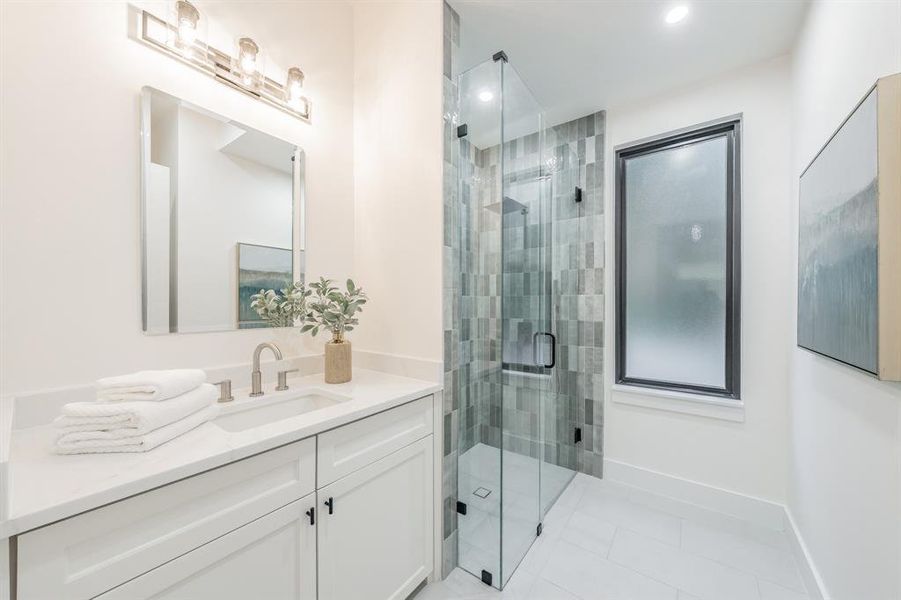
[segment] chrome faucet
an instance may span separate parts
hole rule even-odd
[[[271,350],[277,360],[282,360],[282,354],[280,349],[274,343],[261,343],[255,348],[253,355],[252,388],[250,396],[254,397],[263,395],[262,386],[262,375],[260,369],[260,356],[263,350],[267,348]]]

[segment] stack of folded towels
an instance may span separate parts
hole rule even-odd
[[[218,411],[216,386],[205,383],[206,375],[202,370],[190,369],[143,372],[97,380],[97,401],[68,403],[63,408],[63,414],[53,422],[59,431],[55,450],[60,454],[144,452],[183,434],[215,417]]]

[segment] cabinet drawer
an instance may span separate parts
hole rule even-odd
[[[151,597],[155,600],[233,600],[259,598],[286,600],[316,600],[316,526],[310,524],[304,512],[315,506],[315,493],[254,521],[126,583],[100,596],[95,600],[133,600]]]
[[[321,488],[432,433],[433,427],[432,415],[433,407],[432,396],[428,396],[321,434],[318,438],[317,486]]]
[[[310,438],[233,463],[24,534],[18,537],[18,600],[44,599],[53,600],[92,598],[312,492],[315,486],[315,440]]]

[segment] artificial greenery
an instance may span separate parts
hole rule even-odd
[[[321,277],[318,282],[311,283],[308,288],[301,282],[296,282],[289,287],[279,291],[262,289],[251,297],[251,306],[271,327],[290,327],[298,324],[302,325],[301,333],[310,332],[314,337],[323,329],[332,332],[332,342],[341,343],[345,332],[352,331],[359,322],[357,315],[367,301],[367,295],[349,278],[346,283],[346,291],[342,292],[331,280]]]
[[[266,290],[261,289],[260,292],[251,296],[251,307],[272,327],[293,327],[298,321],[303,322],[306,312],[306,298],[312,294],[312,290],[307,290],[302,282],[296,282],[278,292],[272,289]]]
[[[319,282],[309,284],[316,295],[308,304],[308,311],[305,318],[307,323],[301,328],[301,333],[309,331],[315,337],[322,328],[332,332],[332,342],[339,343],[343,341],[344,332],[352,331],[359,322],[355,315],[362,311],[362,307],[367,301],[367,297],[361,288],[356,287],[351,279],[346,280],[346,292],[340,291],[329,279],[320,278]]]

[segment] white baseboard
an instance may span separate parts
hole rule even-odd
[[[776,503],[671,475],[649,470],[616,460],[604,459],[604,478],[649,491],[656,494],[691,504],[775,530],[784,530],[784,507]]]
[[[785,506],[784,518],[785,522],[785,529],[788,535],[795,558],[801,572],[802,578],[811,600],[828,600],[830,597],[824,582],[815,564],[808,548],[790,510]]]
[[[766,529],[785,532],[811,600],[829,600],[828,593],[810,552],[791,513],[785,505],[667,474],[646,469],[615,460],[604,459],[604,479],[609,481],[639,489],[658,498],[665,508],[689,518],[692,506],[750,523]]]

